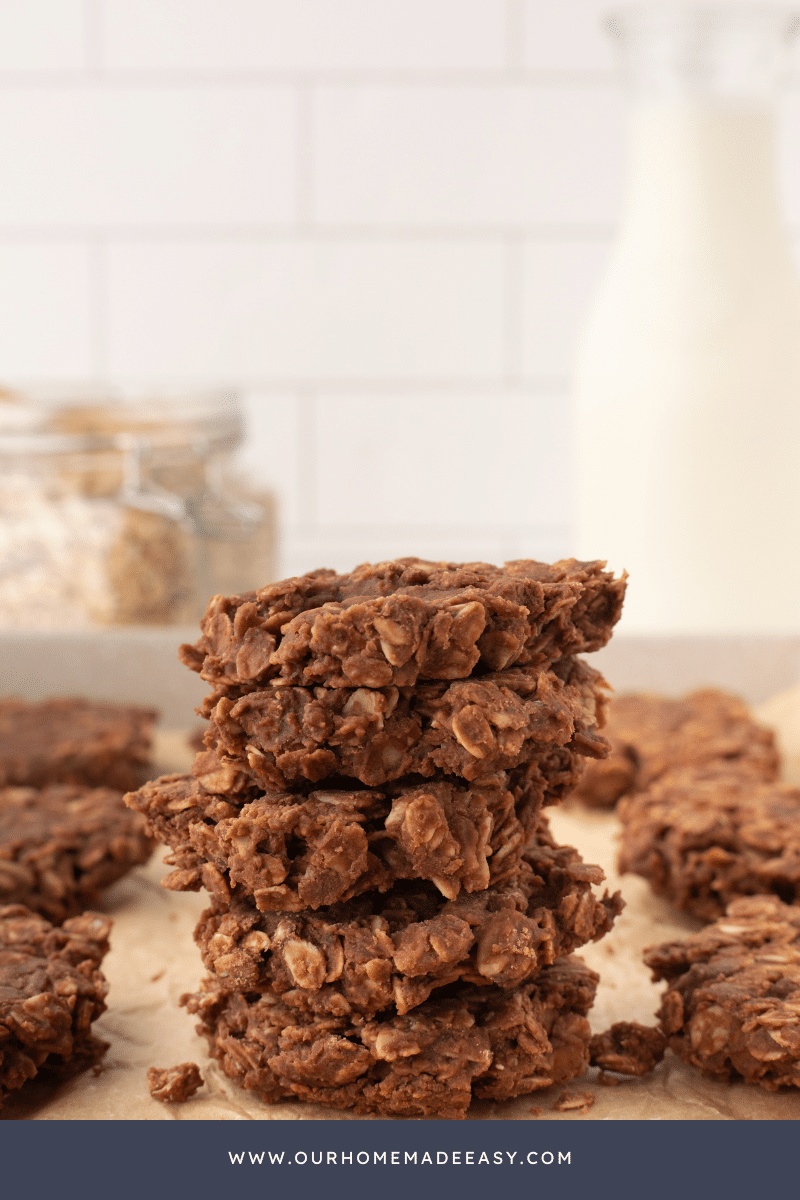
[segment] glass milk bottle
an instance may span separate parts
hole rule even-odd
[[[617,12],[608,21],[619,42],[630,89],[629,174],[621,231],[579,348],[575,389],[576,493],[576,554],[585,558],[602,557],[631,575],[622,629],[630,633],[800,633],[800,288],[779,213],[773,177],[774,128],[773,95],[796,20],[784,10],[747,6],[688,8],[661,5]]]

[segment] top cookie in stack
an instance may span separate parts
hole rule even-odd
[[[365,564],[346,576],[323,570],[235,598],[214,597],[201,624],[203,635],[195,646],[181,646],[181,659],[214,686],[202,712],[211,722],[205,741],[212,754],[197,765],[195,774],[211,783],[220,760],[239,771],[255,785],[284,788],[338,774],[374,787],[409,774],[450,774],[469,780],[530,762],[543,747],[570,745],[591,756],[601,753],[594,733],[600,697],[596,674],[573,656],[604,645],[620,612],[625,586],[602,569],[602,563],[512,561],[503,569],[484,564],[440,564],[404,559],[375,565]]]
[[[607,642],[623,605],[625,583],[604,570],[605,563],[567,560],[550,565],[530,560],[511,561],[502,568],[483,563],[449,564],[407,558],[376,564],[364,564],[344,576],[325,569],[280,582],[241,597],[213,597],[201,624],[203,636],[194,646],[181,646],[182,661],[211,684],[220,695],[239,696],[266,684],[358,688],[407,687],[421,680],[461,680],[472,673],[548,664],[566,656],[597,650]]]

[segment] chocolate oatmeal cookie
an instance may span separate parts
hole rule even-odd
[[[670,1048],[686,1061],[707,1074],[723,1079],[739,1077],[770,1090],[789,1085],[800,1087],[800,909],[767,895],[733,900],[724,916],[711,925],[683,940],[648,948],[644,957],[655,978],[668,981],[658,1015]]]
[[[0,789],[0,904],[21,903],[58,923],[98,903],[102,891],[136,865],[147,861],[153,848],[141,816],[126,809],[120,792],[110,789],[55,785],[41,790],[19,787]]]
[[[514,991],[458,984],[404,1015],[387,1012],[366,1023],[343,1016],[318,1015],[295,1005],[296,992],[228,992],[212,979],[206,981],[201,992],[182,998],[189,1011],[200,1016],[199,1032],[206,1037],[211,1054],[229,1077],[269,1102],[290,1098],[389,1117],[462,1119],[473,1097],[502,1100],[576,1078],[588,1064],[589,1027],[586,1018],[599,978],[578,959],[563,958]]]
[[[37,704],[12,698],[0,700],[0,787],[12,785],[42,787],[55,783],[66,783],[80,786],[116,788],[124,792],[142,783],[150,766],[151,732],[159,713],[152,709],[96,703],[81,699],[52,699]]]
[[[666,774],[647,790],[623,799],[618,810],[623,829],[619,862],[620,872],[634,872],[646,878],[655,892],[704,921],[713,921],[724,914],[727,903],[738,896],[769,892],[790,903],[800,902],[800,788],[780,783],[764,783],[739,773],[737,763],[732,769],[691,768]]]
[[[111,919],[94,912],[67,920],[59,929],[21,905],[0,906],[0,1101],[43,1069],[63,1071],[96,1061],[108,1047],[92,1034],[91,1024],[105,1009],[106,981],[99,968],[107,949]]]
[[[235,701],[228,697],[209,697],[210,724],[204,743],[224,763],[232,765],[262,788],[281,789],[338,774],[373,787],[407,775],[455,775],[470,780],[524,763],[544,747],[566,745],[583,755],[597,757],[606,753],[607,744],[597,731],[604,721],[604,679],[581,660],[566,659],[551,670],[513,669],[472,679],[416,685],[412,688],[330,688],[270,687],[248,693]]]
[[[396,885],[385,895],[370,894],[317,912],[260,913],[250,898],[239,894],[225,904],[219,901],[204,913],[195,932],[205,966],[230,990],[248,991],[270,987],[278,996],[292,991],[292,1003],[318,1015],[372,1015],[393,1005],[401,1015],[424,1002],[433,991],[457,980],[513,988],[562,956],[607,933],[622,906],[619,894],[598,899],[590,886],[603,881],[601,868],[584,864],[576,850],[556,845],[545,823],[529,844],[515,880],[446,902],[432,885],[417,881]]]
[[[366,563],[345,576],[322,570],[284,581],[241,596],[212,598],[201,624],[202,636],[196,644],[181,647],[182,661],[213,685],[218,694],[238,698],[243,690],[260,688],[274,678],[287,685],[368,688],[413,686],[418,680],[450,680],[468,677],[478,665],[482,671],[498,671],[511,666],[540,665],[603,646],[621,612],[625,583],[603,570],[604,563],[567,560],[551,565],[521,559],[502,568],[480,563],[444,564],[409,558],[371,565]]]
[[[590,764],[575,794],[583,802],[596,807],[612,807],[621,796],[644,789],[667,772],[687,767],[717,764],[766,782],[773,782],[778,776],[779,759],[772,732],[754,722],[746,705],[736,697],[714,689],[702,689],[679,699],[643,694],[622,696],[610,702],[604,734],[611,744],[611,753],[604,761]]]
[[[248,778],[220,764],[209,751],[213,763],[204,765],[199,779],[181,775],[165,776],[124,797],[127,804],[145,815],[149,832],[171,847],[174,870],[163,885],[176,890],[196,890],[203,886],[213,892],[239,884],[263,911],[314,909],[375,889],[385,891],[397,878],[431,879],[444,896],[453,900],[461,890],[476,892],[515,875],[528,831],[534,829],[545,794],[548,758],[510,773],[499,772],[472,783],[448,780],[396,781],[380,790],[339,786],[305,791],[253,792]]]

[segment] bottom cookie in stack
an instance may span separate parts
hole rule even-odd
[[[590,886],[603,880],[601,869],[583,863],[575,849],[556,845],[543,817],[525,847],[517,876],[506,883],[447,901],[428,880],[397,881],[387,893],[370,893],[317,911],[260,912],[251,898],[237,890],[228,902],[218,893],[194,933],[210,976],[198,994],[183,998],[190,1011],[201,1015],[200,1029],[227,1074],[268,1101],[291,1097],[388,1116],[462,1117],[472,1098],[505,1099],[572,1079],[588,1065],[589,1028],[586,1019],[598,977],[569,953],[607,932],[621,907],[619,895],[597,899]]]
[[[592,1004],[599,976],[571,955],[543,968],[535,978],[512,990],[456,982],[403,1016],[389,1010],[368,1021],[353,1015],[320,1015],[304,1010],[295,990],[279,995],[271,988],[258,992],[229,992],[221,980],[207,978],[200,992],[182,998],[189,1011],[200,1016],[198,1030],[208,1041],[209,1051],[230,1078],[270,1103],[289,1098],[389,1117],[463,1119],[473,1098],[503,1100],[574,1079],[588,1066],[590,1031],[586,1016]]]

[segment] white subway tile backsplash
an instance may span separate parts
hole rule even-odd
[[[85,67],[85,0],[0,0],[0,72],[25,72],[78,71]]]
[[[35,379],[88,378],[93,372],[93,358],[90,263],[87,247],[79,244],[0,243],[0,384],[13,380]]]
[[[528,377],[539,378],[565,377],[571,374],[577,341],[592,298],[609,257],[611,241],[585,241],[529,242],[523,250],[523,293],[522,316],[523,374]]]
[[[224,384],[239,388],[249,430],[238,464],[256,485],[277,493],[281,531],[279,575],[405,554],[452,560],[562,557],[570,551],[571,459],[568,384],[576,338],[607,256],[619,208],[624,159],[624,92],[616,81],[613,50],[597,21],[608,0],[11,0],[0,4],[0,380],[79,379],[103,373],[113,381]],[[781,197],[790,221],[800,228],[800,90],[787,95],[779,158]]]
[[[612,39],[603,28],[602,19],[610,10],[618,6],[611,0],[522,0],[524,7],[524,59],[526,67],[531,70],[560,71],[594,71],[613,72],[617,66]]]
[[[447,225],[509,223],[607,223],[614,220],[618,209],[623,163],[622,99],[614,87],[573,87],[508,86],[498,87],[431,86],[352,87],[323,87],[316,92],[314,131],[315,216],[321,223],[437,223]]]
[[[363,0],[101,0],[105,64],[109,69],[210,70],[357,70],[498,68],[503,64],[505,48],[505,5],[499,0]]]
[[[499,376],[503,368],[503,258],[500,246],[412,240],[352,242],[333,241],[114,243],[109,250],[109,359],[112,371],[127,376],[189,376],[196,379],[289,378],[467,378]]]
[[[346,526],[365,530],[409,526],[428,530],[464,527],[485,542],[487,529],[558,524],[569,493],[561,469],[568,443],[568,415],[563,397],[513,394],[498,392],[470,396],[467,392],[453,396],[414,394],[351,396],[321,395],[317,401],[316,463],[317,495],[316,523],[321,530]]]
[[[228,87],[148,88],[69,87],[0,89],[0,161],[6,164],[0,195],[0,228],[2,224],[110,226],[160,224],[246,224],[292,221],[295,213],[295,104],[289,88]]]

